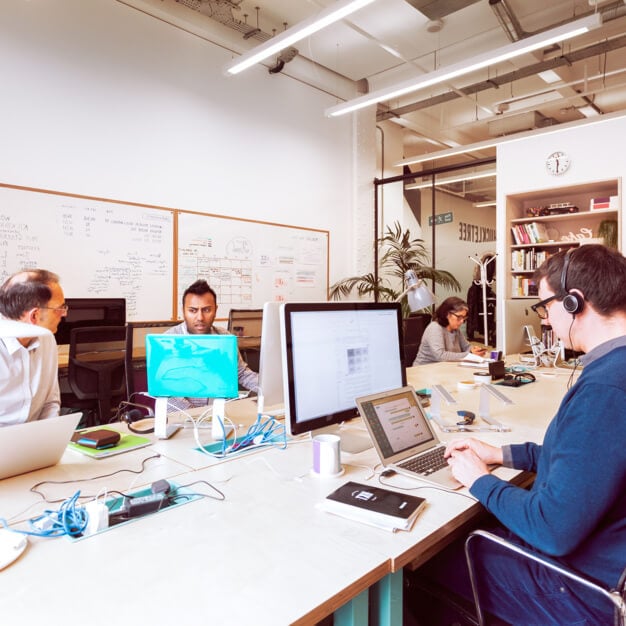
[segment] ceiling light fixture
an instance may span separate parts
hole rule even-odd
[[[327,109],[326,115],[332,117],[355,111],[373,104],[395,98],[437,84],[451,80],[458,77],[561,41],[575,37],[602,25],[601,13],[595,13],[589,16],[532,36],[517,41],[513,43],[452,65],[443,67],[434,71],[373,92]]]
[[[475,208],[480,208],[487,207],[496,206],[496,202],[495,200],[493,201],[488,201],[472,203]]]
[[[576,108],[581,113],[587,118],[601,116],[601,112],[594,104],[590,103]]]
[[[459,182],[461,182],[478,179],[492,177],[496,175],[496,169],[490,169],[489,171],[470,173],[448,178],[435,179],[435,186],[441,186]],[[432,186],[432,181],[417,183],[413,183],[405,185],[405,190],[416,189],[424,189]]]
[[[375,0],[338,0],[317,14],[300,22],[292,27],[275,36],[266,42],[241,55],[238,59],[226,68],[226,73],[234,75],[274,55],[284,49],[337,21],[373,2]]]
[[[506,137],[469,144],[458,148],[452,148],[407,158],[395,163],[394,166],[401,167],[408,165],[419,164],[428,161],[433,161],[492,148],[501,145],[525,139],[532,136],[547,135],[562,132],[572,128],[599,123],[603,123],[610,120],[625,117],[626,115],[623,111],[619,111],[613,113],[601,115],[591,119],[586,118],[541,129],[536,129],[519,133]]]

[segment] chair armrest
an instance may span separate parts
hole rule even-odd
[[[540,556],[521,546],[510,542],[499,536],[484,530],[474,530],[467,538],[465,544],[465,551],[478,621],[481,626],[485,624],[484,618],[480,604],[478,590],[478,582],[474,567],[471,547],[476,539],[482,539],[496,544],[505,549],[527,558],[549,569],[598,593],[607,599],[613,604],[615,611],[615,624],[622,626],[626,623],[626,601],[624,597],[623,575],[619,590],[608,590],[600,585],[585,578],[574,571]]]

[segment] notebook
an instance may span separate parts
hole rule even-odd
[[[0,479],[6,478],[54,465],[59,461],[65,450],[68,443],[82,416],[82,412],[77,412],[60,416],[8,426],[0,427]]]
[[[445,449],[445,444],[440,441],[425,413],[414,389],[408,386],[357,398],[356,403],[362,418],[366,425],[384,468],[391,468],[404,475],[418,478],[449,489],[461,488],[461,484],[454,478],[446,461],[438,470],[412,470],[406,466],[424,461],[427,455],[439,456]]]

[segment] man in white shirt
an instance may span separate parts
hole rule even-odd
[[[58,276],[46,270],[38,269],[28,269],[17,273],[8,278],[0,288],[0,313],[4,320],[12,320],[25,324],[23,333],[13,324],[0,322],[0,427],[56,416],[60,413],[60,395],[58,383],[58,353],[54,334],[62,317],[66,315],[68,310]],[[38,330],[29,329],[28,325],[39,326]]]

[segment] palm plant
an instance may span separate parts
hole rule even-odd
[[[403,230],[400,223],[396,221],[392,227],[387,226],[383,235],[377,242],[381,253],[378,277],[373,273],[345,278],[333,284],[330,289],[330,298],[336,300],[349,297],[355,289],[359,297],[373,296],[375,301],[397,301],[404,288],[404,278],[407,270],[413,270],[419,279],[428,280],[452,290],[459,291],[461,287],[456,278],[449,271],[439,270],[430,266],[430,257],[422,239],[412,238],[409,229]],[[406,296],[402,300],[403,311],[406,317],[409,311]]]

